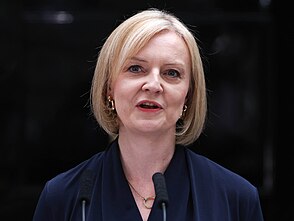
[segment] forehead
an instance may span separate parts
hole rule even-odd
[[[179,44],[182,46],[187,47],[185,42],[181,35],[177,33],[174,31],[166,30],[164,30],[156,34],[147,42],[145,46],[149,44],[155,44],[157,43],[167,45],[176,46]]]
[[[183,38],[180,35],[173,31],[164,31],[166,32],[161,32],[155,35],[139,50],[137,54],[133,55],[131,58],[135,57],[138,58],[149,56],[150,59],[154,60],[158,59],[162,59],[169,60],[170,63],[178,62],[182,63],[190,69],[191,65],[190,59],[191,61],[189,50],[187,45]]]

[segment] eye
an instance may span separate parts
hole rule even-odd
[[[138,65],[133,65],[129,67],[128,70],[129,71],[133,73],[138,73],[142,71],[142,67]]]
[[[180,72],[176,70],[172,69],[170,70],[169,70],[164,74],[167,76],[171,78],[180,78],[181,76]]]

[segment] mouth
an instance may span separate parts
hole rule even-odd
[[[156,102],[150,101],[142,101],[138,103],[137,107],[139,107],[143,109],[149,109],[151,110],[162,109],[161,105]]]

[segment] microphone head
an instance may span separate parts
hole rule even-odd
[[[161,203],[165,203],[167,207],[167,205],[169,200],[168,197],[168,195],[166,187],[165,178],[163,174],[159,172],[156,172],[152,177],[152,178],[154,185],[156,195],[156,199],[160,206],[161,205],[163,204]]]
[[[92,189],[93,185],[93,171],[89,170],[85,170],[82,175],[81,177],[80,184],[79,200],[81,201],[86,200],[84,201],[89,202],[91,198]]]

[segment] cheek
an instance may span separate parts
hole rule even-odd
[[[117,102],[124,97],[124,94],[127,90],[127,86],[126,88],[127,83],[125,83],[123,79],[118,78],[113,85],[112,92],[114,100]]]
[[[182,114],[183,106],[185,105],[186,101],[186,99],[188,91],[185,87],[184,89],[180,90],[178,90],[178,92],[177,97],[175,94],[172,99],[174,100],[174,104],[177,112],[177,114]]]
[[[173,96],[175,101],[178,105],[183,106],[186,100],[186,99],[188,92],[188,91],[187,87],[181,87],[183,88],[174,89],[173,92]]]
[[[186,93],[180,93],[176,95],[174,93],[174,95],[170,97],[170,104],[173,108],[171,110],[173,114],[174,114],[176,118],[179,117],[182,113],[183,107],[185,103],[186,97]]]
[[[118,79],[114,85],[113,84],[113,89],[112,91],[113,97],[117,111],[118,114],[124,114],[124,113],[129,111],[128,109],[132,107],[133,103],[132,102],[133,99],[136,94],[137,88],[138,86],[131,81],[127,81],[123,79]]]

